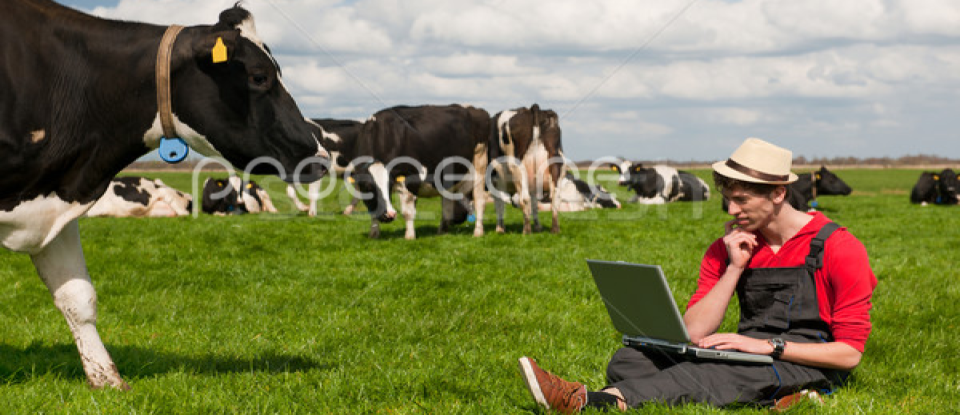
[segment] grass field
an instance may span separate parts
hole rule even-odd
[[[27,256],[0,250],[0,387],[2,413],[212,414],[309,413],[527,413],[536,411],[515,368],[518,356],[533,355],[544,368],[593,388],[603,387],[605,363],[620,344],[583,261],[588,258],[663,264],[681,306],[694,289],[700,258],[708,243],[721,234],[725,216],[715,195],[709,202],[563,214],[560,234],[520,235],[520,214],[508,208],[508,235],[493,234],[492,207],[487,211],[488,235],[478,240],[467,224],[444,236],[435,236],[439,208],[436,200],[423,200],[417,241],[404,241],[402,222],[384,225],[382,240],[367,240],[369,220],[365,213],[347,217],[335,214],[345,196],[332,194],[322,205],[318,219],[293,213],[279,182],[264,180],[283,214],[161,219],[82,219],[80,226],[87,262],[99,296],[99,331],[132,391],[88,389],[73,340]],[[850,197],[821,197],[822,211],[857,235],[866,244],[878,282],[872,315],[874,330],[852,382],[827,399],[824,407],[801,406],[796,412],[836,413],[960,413],[960,359],[956,352],[959,320],[960,208],[910,206],[909,191],[919,170],[842,170],[837,173],[856,190]],[[148,174],[183,190],[191,189],[188,173]],[[675,413],[766,412],[755,408],[720,409],[687,405]],[[724,329],[734,330],[737,312],[729,312]],[[637,413],[663,413],[665,407],[638,408]],[[608,183],[626,201],[627,193]]]

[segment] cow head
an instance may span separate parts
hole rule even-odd
[[[391,192],[395,179],[381,162],[365,162],[357,164],[354,171],[348,176],[352,181],[361,199],[375,221],[390,222],[396,218],[397,213],[390,201]]]
[[[816,177],[817,193],[821,195],[849,195],[853,190],[841,179],[833,173],[824,168],[822,165],[820,170],[813,172],[815,179]]]
[[[622,162],[620,165],[612,165],[614,170],[620,173],[619,184],[635,191],[638,196],[646,198],[651,198],[656,196],[660,188],[657,181],[659,176],[654,169],[644,167],[639,163]]]
[[[198,26],[185,29],[177,40],[171,60],[172,104],[179,134],[200,153],[221,156],[238,168],[247,168],[254,174],[281,174],[286,180],[316,181],[326,172],[327,154],[281,81],[281,72],[269,49],[257,36],[251,13],[237,6],[221,13],[219,22],[213,26]]]
[[[234,186],[226,179],[221,179],[207,178],[204,182],[201,207],[204,212],[210,214],[230,214],[243,213],[242,206],[239,202],[239,194]]]
[[[957,204],[960,199],[960,182],[958,179],[957,175],[953,170],[948,168],[943,170],[940,174],[938,183],[939,197],[939,203],[944,204]]]

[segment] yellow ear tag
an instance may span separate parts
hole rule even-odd
[[[355,183],[355,179],[353,177],[349,177],[348,180],[348,182],[352,184],[353,183]]]
[[[250,183],[249,182],[246,186],[247,189],[252,189],[252,184]]]
[[[221,37],[218,37],[214,46],[212,50],[212,59],[213,63],[219,63],[227,61],[227,49],[223,42]]]
[[[820,174],[816,174],[816,178],[817,180],[821,180],[822,179]]]
[[[934,175],[933,178],[936,182],[937,181],[940,179],[938,175]]]
[[[405,176],[399,176],[396,178],[396,182],[399,183],[403,183],[405,180]]]

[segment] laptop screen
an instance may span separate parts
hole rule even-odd
[[[615,328],[623,334],[633,337],[645,337],[679,343],[689,343],[690,339],[675,301],[660,266],[618,262],[587,260],[589,268]]]

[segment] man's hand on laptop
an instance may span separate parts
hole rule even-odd
[[[773,351],[773,346],[765,340],[751,338],[734,333],[715,333],[701,339],[697,344],[698,347],[707,348],[712,348],[720,350],[731,350],[764,355],[770,355]]]

